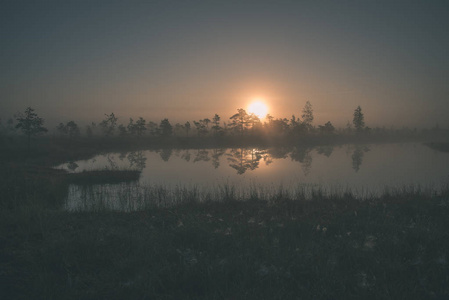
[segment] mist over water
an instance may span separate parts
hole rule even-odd
[[[90,187],[113,203],[128,197],[143,197],[145,187],[162,187],[167,191],[181,189],[214,192],[225,186],[230,186],[243,196],[256,189],[267,195],[276,192],[281,188],[288,192],[295,193],[300,189],[308,194],[313,190],[319,190],[326,194],[341,194],[349,190],[357,197],[366,197],[383,194],[387,189],[414,187],[438,189],[444,186],[449,178],[449,153],[439,152],[417,143],[405,143],[403,144],[377,144],[310,147],[292,147],[259,149],[255,148],[199,149],[164,149],[99,155],[89,160],[71,162],[58,166],[71,172],[79,172],[87,170],[110,169],[131,169],[142,170],[139,182],[131,184],[106,185]],[[86,187],[71,185],[67,202],[67,208],[76,209],[80,198],[87,198]],[[122,194],[125,189],[128,196]],[[120,208],[111,204],[116,210]]]

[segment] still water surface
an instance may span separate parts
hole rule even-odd
[[[384,192],[386,188],[398,188],[416,185],[433,188],[438,190],[449,182],[449,153],[439,152],[417,143],[396,144],[348,145],[335,146],[270,148],[265,149],[247,148],[223,149],[191,149],[185,150],[171,149],[153,150],[99,155],[91,159],[67,163],[58,167],[73,172],[80,172],[84,170],[111,169],[137,169],[142,171],[138,186],[163,186],[167,188],[194,187],[201,189],[212,189],[219,186],[231,185],[240,190],[248,190],[252,187],[272,189],[277,189],[281,186],[288,190],[299,186],[318,187],[330,192],[342,192],[349,189],[358,196],[378,195]],[[68,209],[77,209],[81,198],[87,198],[84,188],[71,185],[67,201]],[[118,195],[113,184],[96,188],[102,196],[111,198]],[[119,187],[123,192],[123,184]]]

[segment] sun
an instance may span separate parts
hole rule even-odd
[[[267,114],[268,113],[268,109],[267,105],[260,100],[256,100],[249,104],[247,111],[248,109],[248,112],[253,114],[260,118],[264,118]]]

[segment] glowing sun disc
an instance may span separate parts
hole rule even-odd
[[[253,101],[248,107],[248,112],[253,114],[260,118],[264,118],[267,114],[268,112],[268,108],[266,104],[260,101]]]

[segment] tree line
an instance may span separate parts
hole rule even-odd
[[[103,120],[98,123],[92,122],[85,127],[85,136],[90,137],[97,135],[108,137],[116,136],[121,137],[141,137],[146,136],[163,137],[178,136],[189,137],[194,136],[201,137],[214,136],[212,137],[233,136],[264,135],[271,136],[301,135],[314,134],[334,134],[336,129],[330,121],[322,125],[314,126],[314,115],[311,103],[307,101],[299,118],[294,115],[289,119],[285,118],[275,118],[268,114],[263,122],[259,117],[241,108],[225,122],[217,113],[211,118],[189,121],[183,124],[179,123],[172,125],[167,118],[162,119],[159,124],[151,121],[147,122],[142,116],[137,119],[129,118],[128,122],[119,124],[119,120],[114,113],[106,114]],[[44,120],[38,116],[33,108],[29,107],[16,117],[17,124],[13,127],[12,122],[8,121],[8,126],[21,131],[27,138],[29,144],[32,137],[49,131],[43,126]],[[359,134],[369,132],[371,129],[365,125],[362,109],[359,105],[354,111],[352,124],[347,125],[346,131],[355,132]],[[56,127],[56,131],[59,135],[72,139],[82,135],[82,130],[74,120],[65,123],[61,123]]]

